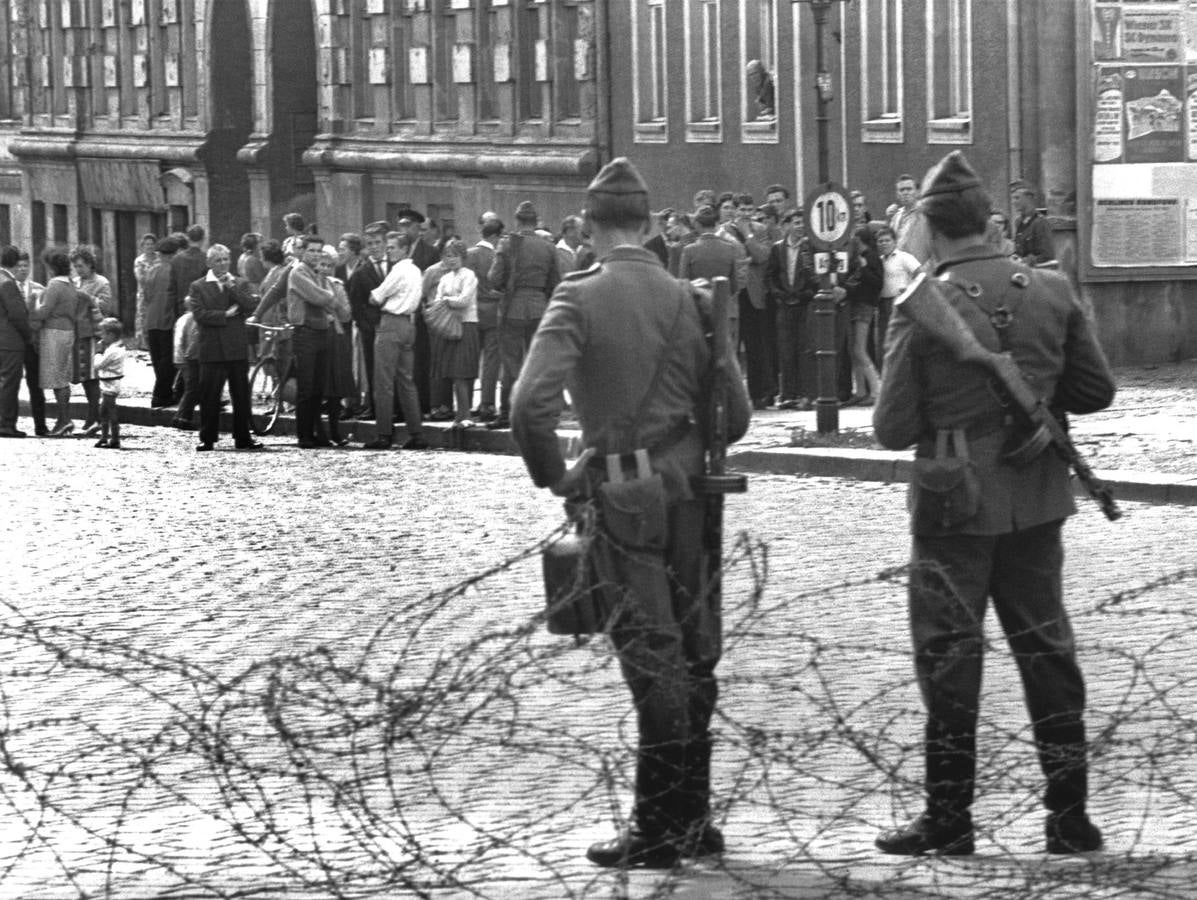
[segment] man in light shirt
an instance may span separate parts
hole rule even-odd
[[[422,423],[419,399],[414,379],[415,321],[423,289],[423,276],[410,257],[413,241],[410,235],[391,231],[386,237],[387,256],[390,266],[384,281],[370,292],[370,303],[380,308],[381,316],[375,337],[373,385],[376,420],[376,438],[364,445],[364,449],[381,450],[391,448],[393,441],[393,416],[396,388],[409,437],[402,449],[424,449],[428,446],[422,436]]]
[[[908,252],[921,263],[925,263],[931,257],[930,238],[928,228],[922,213],[918,207],[918,190],[914,178],[906,173],[898,176],[895,187],[899,206],[890,218],[889,225],[895,232],[898,249]]]

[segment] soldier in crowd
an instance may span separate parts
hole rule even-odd
[[[911,823],[877,837],[877,846],[888,854],[971,854],[975,848],[971,809],[976,769],[976,733],[984,642],[982,627],[990,597],[1019,668],[1039,759],[1046,778],[1046,850],[1053,854],[1101,849],[1102,835],[1087,817],[1087,751],[1083,714],[1085,691],[1062,594],[1062,523],[1075,511],[1067,464],[1049,448],[1027,441],[993,386],[989,368],[959,361],[944,334],[930,329],[955,318],[989,351],[1009,353],[1055,415],[1100,411],[1111,403],[1115,386],[1092,327],[1065,277],[1012,262],[984,240],[990,203],[975,172],[958,151],[947,155],[926,177],[919,206],[929,227],[936,277],[915,283],[894,309],[874,426],[877,439],[891,450],[917,445],[910,500],[913,539],[909,602],[916,674],[927,711],[925,731],[925,811]],[[918,292],[942,304],[920,320],[914,319]]]
[[[716,232],[718,224],[718,214],[712,206],[703,206],[695,213],[693,221],[696,233],[696,240],[682,249],[678,267],[678,275],[686,280],[711,279],[724,276],[729,279],[733,301],[728,306],[730,346],[738,347],[739,335],[739,304],[735,301],[747,264],[747,252],[741,244],[721,238]]]
[[[1040,265],[1056,260],[1051,226],[1046,217],[1036,206],[1036,190],[1025,181],[1016,181],[1011,184],[1011,204],[1015,214],[1013,243],[1015,256],[1028,266]]]
[[[509,427],[509,399],[511,388],[520,373],[524,359],[547,303],[560,279],[556,249],[549,243],[535,236],[539,216],[530,201],[522,201],[515,212],[516,231],[503,237],[496,249],[495,258],[488,275],[489,286],[503,294],[499,310],[499,344],[501,363],[501,406],[499,416],[486,425],[492,429]]]
[[[589,848],[588,859],[601,866],[671,867],[683,858],[721,852],[724,838],[710,820],[710,720],[718,693],[714,671],[721,654],[719,594],[704,577],[707,559],[703,552],[704,501],[693,494],[689,477],[703,472],[704,436],[692,423],[706,421],[704,398],[711,359],[703,313],[692,290],[668,274],[653,253],[642,246],[650,216],[647,188],[625,157],[606,165],[589,186],[585,219],[601,265],[567,276],[556,292],[533,341],[512,400],[512,430],[534,483],[573,503],[599,494],[599,564],[602,580],[618,585],[619,600],[608,627],[637,711],[639,730],[632,823],[628,832]],[[628,535],[605,513],[602,498],[615,480],[633,487],[642,507],[663,512],[660,529],[650,535]],[[567,382],[592,463],[566,468],[555,431]],[[729,358],[731,381],[727,435],[733,442],[745,433],[751,411],[733,356]],[[643,476],[637,461],[645,454],[659,481]]]

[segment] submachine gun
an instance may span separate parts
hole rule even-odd
[[[710,335],[711,365],[708,386],[709,391],[705,441],[705,473],[691,477],[691,488],[706,501],[703,544],[708,563],[708,576],[715,589],[721,589],[724,495],[747,491],[746,475],[726,472],[727,432],[727,411],[731,357],[731,349],[729,345],[728,306],[731,301],[729,278],[717,277],[712,280],[713,304]]]
[[[1041,449],[1048,443],[1070,467],[1091,496],[1097,501],[1108,520],[1115,521],[1123,515],[1109,487],[1096,476],[1078,452],[1059,421],[1030,387],[1010,353],[996,353],[983,346],[965,321],[948,300],[939,281],[920,273],[894,304],[951,351],[959,362],[975,364],[990,370],[1004,402],[1032,435],[1022,446]]]

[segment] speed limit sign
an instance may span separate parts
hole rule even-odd
[[[818,186],[808,193],[804,203],[807,232],[814,249],[829,251],[843,248],[850,239],[852,218],[850,198],[844,187],[831,181]]]

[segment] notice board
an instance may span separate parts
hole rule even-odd
[[[1078,24],[1078,212],[1082,254],[1081,277],[1090,280],[1138,278],[1197,278],[1197,0],[1082,0]]]

